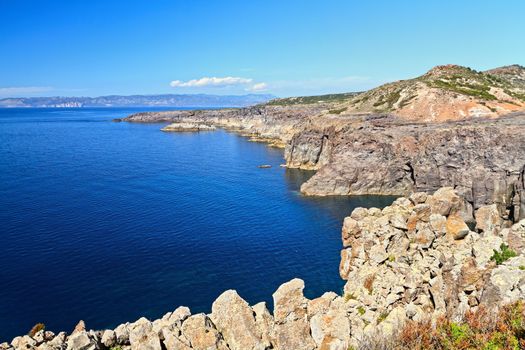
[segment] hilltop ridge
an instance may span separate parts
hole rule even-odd
[[[470,68],[452,64],[447,64],[434,67],[419,77],[391,82],[365,92],[357,93],[334,94],[321,96],[299,97],[284,99],[277,99],[270,101],[267,105],[294,105],[300,103],[332,103],[330,110],[333,114],[349,115],[356,114],[367,114],[388,113],[411,121],[436,122],[474,118],[495,118],[513,112],[525,109],[525,67],[516,64],[479,72]]]

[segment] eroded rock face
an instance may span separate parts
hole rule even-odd
[[[308,323],[307,310],[308,300],[303,296],[304,282],[299,279],[294,279],[282,285],[278,289],[273,295],[274,305],[274,318],[275,322],[272,335],[276,348],[283,349],[304,349],[306,350],[315,348],[315,344],[310,334],[310,327]]]
[[[247,302],[240,297],[235,290],[230,290],[225,292],[213,303],[210,318],[222,334],[230,349],[235,350],[265,350],[270,344],[267,339],[263,339],[261,329],[257,327],[254,311],[250,307]]]
[[[437,123],[422,123],[417,120],[406,120],[399,116],[375,114],[334,114],[330,112],[331,104],[319,103],[310,105],[275,106],[263,105],[240,109],[138,113],[123,120],[134,122],[173,122],[173,128],[179,130],[178,125],[217,127],[238,132],[249,137],[253,141],[260,141],[283,148],[287,167],[316,170],[316,174],[300,188],[303,193],[309,195],[350,195],[365,194],[406,195],[419,191],[431,193],[442,187],[453,187],[467,202],[464,220],[473,221],[473,212],[484,206],[495,204],[502,217],[516,221],[525,218],[524,174],[525,170],[525,120],[523,111],[496,119],[475,119]]]
[[[523,177],[525,165],[525,123],[522,116],[511,116],[493,121],[461,122],[434,124],[409,124],[386,118],[356,123],[335,133],[329,140],[331,149],[328,162],[319,165],[317,173],[300,188],[306,195],[324,195],[383,194],[406,195],[414,191],[432,192],[442,187],[452,187],[466,200],[468,212],[473,219],[473,211],[483,206],[495,204],[503,217],[518,220],[525,217],[525,202]],[[319,129],[318,138],[324,135],[324,129]],[[304,139],[296,135],[291,141]],[[312,129],[301,133],[313,134]],[[318,140],[311,145],[318,145]]]
[[[498,213],[495,206],[480,209],[476,214],[478,231],[471,231],[459,214],[463,209],[462,199],[450,188],[444,188],[429,196],[419,194],[411,196],[412,200],[401,198],[382,210],[358,208],[344,222],[342,233],[343,249],[341,255],[340,275],[348,281],[344,287],[345,297],[358,307],[353,316],[365,323],[379,325],[395,311],[395,319],[420,319],[426,315],[438,316],[445,315],[453,319],[459,319],[468,310],[484,303],[488,308],[524,298],[525,280],[524,250],[518,237],[522,237],[522,223],[516,224],[510,229],[497,230],[504,223],[501,217],[494,217]],[[509,236],[515,239],[514,250],[521,256],[507,260],[498,266],[490,259],[503,243],[510,244]]]

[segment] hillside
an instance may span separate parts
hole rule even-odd
[[[426,122],[467,119],[473,117],[493,118],[516,111],[525,109],[525,68],[519,65],[514,65],[497,68],[483,72],[479,72],[469,68],[456,65],[444,65],[435,67],[422,76],[412,79],[398,81],[386,84],[362,93],[348,93],[301,97],[285,98],[271,100],[267,105],[293,106],[303,104],[323,104],[328,105],[327,114],[346,115],[388,113],[410,120]]]
[[[423,121],[439,121],[464,119],[474,117],[485,117],[492,118],[525,108],[525,68],[517,65],[499,68],[485,72],[478,72],[469,68],[455,65],[444,65],[435,67],[423,75],[414,79],[404,80],[386,84],[359,95],[340,105],[350,113],[360,112],[371,113],[391,113],[407,119]]]

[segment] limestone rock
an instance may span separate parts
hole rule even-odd
[[[227,345],[224,342],[220,334],[215,327],[212,321],[204,314],[196,314],[187,318],[182,325],[182,336],[189,341],[188,342],[193,349],[200,350],[224,350],[228,349]]]
[[[282,285],[281,285],[273,295],[274,305],[274,315],[275,323],[272,338],[273,338],[277,349],[285,349],[310,350],[315,348],[315,343],[310,334],[310,327],[307,318],[307,301],[303,294],[304,282],[299,279],[294,279]]]
[[[74,332],[70,335],[67,341],[67,350],[93,350],[98,349],[97,343],[93,340],[85,330],[81,330],[83,327],[76,327]]]
[[[497,234],[502,225],[502,221],[496,203],[491,205],[483,206],[476,210],[475,215],[476,225],[476,229],[486,234]]]
[[[466,237],[470,231],[468,227],[462,218],[458,214],[453,214],[448,217],[446,223],[446,228],[447,234],[453,238],[453,239],[458,240],[462,239]]]
[[[233,290],[228,290],[219,296],[219,298],[213,303],[210,318],[224,338],[231,350],[263,350],[271,344],[268,343],[264,344],[262,340],[262,335],[258,330],[253,311],[245,300],[244,300]]]
[[[133,350],[140,350],[138,349],[147,350],[161,350],[161,344],[160,339],[158,333],[153,330],[152,323],[148,320],[144,318],[141,318],[134,323],[129,325],[129,337],[131,348]]]
[[[109,348],[110,348],[116,345],[117,341],[117,339],[114,331],[112,330],[105,330],[102,335],[101,341],[103,345]]]

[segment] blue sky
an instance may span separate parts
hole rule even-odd
[[[79,0],[57,1],[0,0],[0,97],[15,96],[94,96],[112,94],[198,93],[229,94],[242,94],[254,91],[274,94],[280,96],[303,95],[364,90],[385,82],[419,75],[438,64],[455,63],[481,70],[514,63],[525,65],[525,0],[451,0],[301,1],[271,0],[235,1],[191,0],[119,1]]]

